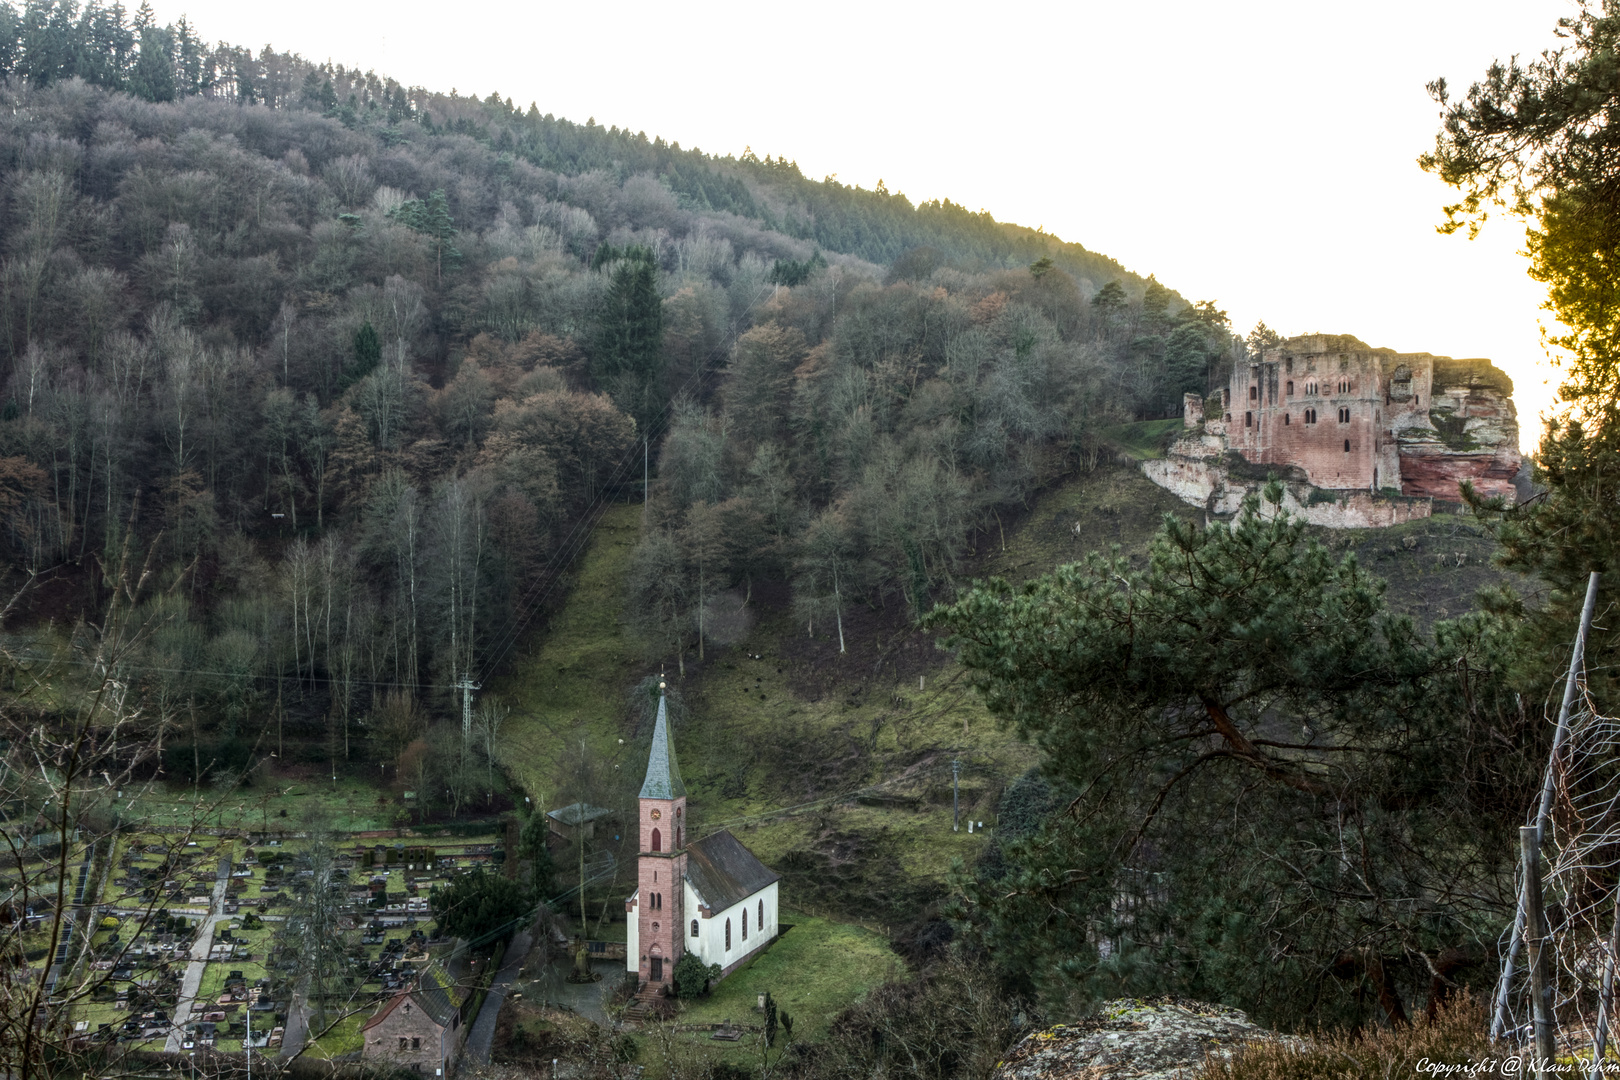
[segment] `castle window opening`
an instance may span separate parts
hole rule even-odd
[[[1338,411],[1338,423],[1348,423],[1350,420],[1350,410],[1347,408],[1340,408]]]
[[[1314,382],[1307,382],[1305,389],[1305,394],[1315,396],[1318,392],[1318,384]]]
[[[1290,415],[1285,413],[1283,417],[1284,423],[1286,427],[1290,425]]]
[[[1344,442],[1344,452],[1348,454],[1351,450],[1351,445],[1350,440],[1346,439]]]
[[[421,1042],[420,1037],[412,1037],[412,1050],[421,1050]]]
[[[1290,397],[1294,395],[1294,384],[1292,380],[1286,382],[1286,394]]]
[[[1304,413],[1304,422],[1309,425],[1316,423],[1316,409],[1307,409]]]
[[[1246,410],[1245,415],[1245,427],[1251,427],[1252,423],[1253,413]]]
[[[1259,394],[1259,389],[1258,385],[1251,385],[1249,396],[1251,401],[1255,401],[1258,400]]]

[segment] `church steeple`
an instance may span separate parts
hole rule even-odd
[[[643,799],[662,799],[667,800],[685,797],[686,791],[679,769],[673,745],[669,735],[666,699],[660,682],[660,695],[647,772],[639,797]]]
[[[684,849],[686,788],[680,774],[670,734],[664,683],[660,681],[660,697],[645,781],[640,792],[638,890],[632,905],[636,911],[636,940],[638,944],[642,979],[653,984],[666,984],[673,976],[673,966],[684,951],[686,853]]]

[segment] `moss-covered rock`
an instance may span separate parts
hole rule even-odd
[[[1177,998],[1162,998],[1149,1000],[1123,999],[1103,1003],[1097,1016],[1074,1024],[1063,1024],[1032,1033],[1017,1043],[993,1073],[993,1080],[1169,1080],[1200,1067],[1210,1054],[1225,1056],[1253,1040],[1282,1038],[1250,1022],[1244,1013],[1234,1008]]]

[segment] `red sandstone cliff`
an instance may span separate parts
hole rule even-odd
[[[1523,464],[1518,448],[1519,434],[1510,378],[1486,359],[1455,360],[1436,357],[1427,424],[1404,425],[1396,430],[1403,494],[1457,501],[1461,482],[1468,480],[1483,495],[1514,496],[1513,479]]]

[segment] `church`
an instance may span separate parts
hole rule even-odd
[[[778,936],[778,877],[727,830],[688,842],[685,831],[686,793],[669,731],[666,701],[661,691],[646,777],[639,796],[638,888],[627,900],[627,970],[638,973],[642,986],[670,985],[676,963],[687,951],[696,955],[704,965],[720,965],[723,977]]]

